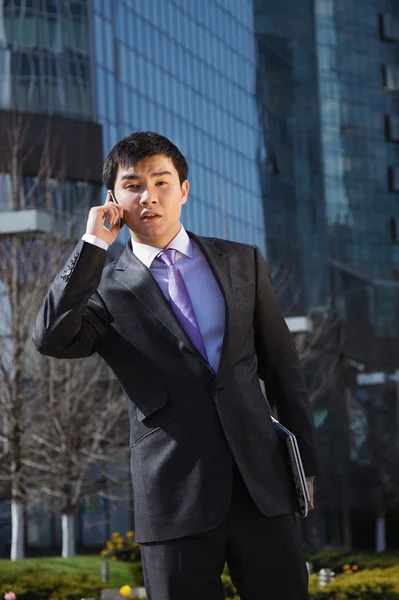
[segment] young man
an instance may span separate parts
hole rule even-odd
[[[242,600],[307,600],[307,577],[294,510],[290,475],[270,417],[269,403],[276,407],[281,422],[297,435],[311,494],[318,465],[311,414],[306,390],[291,336],[279,312],[271,286],[267,265],[256,246],[197,236],[185,231],[180,222],[181,210],[189,195],[188,166],[181,152],[167,139],[157,134],[138,132],[117,143],[104,163],[103,181],[109,191],[105,205],[90,209],[86,231],[65,268],[54,280],[38,317],[32,341],[41,353],[60,358],[80,358],[98,352],[113,369],[126,393],[131,425],[131,461],[136,532],[141,548],[148,599],[157,600],[223,600],[220,576],[226,559]],[[123,218],[132,235],[121,257],[103,269],[107,250],[120,231],[119,218]],[[262,394],[259,378],[264,381],[269,405]]]

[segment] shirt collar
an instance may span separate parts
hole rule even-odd
[[[172,248],[189,258],[194,259],[193,245],[192,242],[183,226],[182,225],[179,232],[175,237],[168,245],[167,248]],[[132,247],[134,255],[149,269],[155,257],[163,250],[149,245],[142,244],[132,240]]]

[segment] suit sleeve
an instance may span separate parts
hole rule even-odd
[[[108,327],[109,317],[105,304],[97,290],[101,277],[106,255],[106,251],[92,244],[80,241],[76,247],[65,268],[58,273],[50,287],[39,313],[34,327],[32,339],[35,348],[42,354],[59,358],[81,358],[86,357],[101,349],[101,344]]]
[[[265,384],[266,395],[271,406],[276,408],[280,422],[296,435],[305,471],[307,476],[317,475],[321,471],[319,457],[315,440],[315,434],[313,421],[307,389],[300,365],[299,359],[292,336],[280,311],[271,284],[268,267],[258,248],[255,247],[256,281],[256,300],[254,320],[255,343],[258,362],[258,374]]]

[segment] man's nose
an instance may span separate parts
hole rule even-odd
[[[141,194],[140,201],[138,202],[143,205],[152,204],[156,203],[158,201],[156,197],[151,194],[146,190]]]

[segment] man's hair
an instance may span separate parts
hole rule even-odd
[[[180,185],[186,180],[188,175],[188,165],[186,159],[180,151],[169,139],[154,132],[135,132],[117,143],[106,158],[103,168],[102,178],[106,189],[114,189],[116,179],[119,168],[128,168],[146,157],[160,154],[170,158],[179,175]]]

